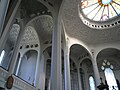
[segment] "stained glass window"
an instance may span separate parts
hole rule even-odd
[[[95,84],[94,79],[91,75],[89,78],[90,90],[95,90]]]
[[[109,68],[106,68],[104,72],[105,74],[106,79],[109,86],[109,90],[113,90],[113,86],[115,89],[116,90],[118,90],[117,84],[115,78],[113,71]]]
[[[112,18],[120,15],[120,0],[81,0],[81,7],[83,12],[86,17],[92,20],[97,21],[105,21]]]
[[[109,90],[118,90],[117,84],[116,81],[115,76],[113,72],[113,66],[108,60],[104,60],[104,62],[102,64],[101,68],[104,72],[107,83],[109,87]]]

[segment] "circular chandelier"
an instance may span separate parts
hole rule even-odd
[[[84,15],[89,19],[95,21],[107,21],[107,20],[115,17],[120,15],[120,0],[81,0],[81,8]]]

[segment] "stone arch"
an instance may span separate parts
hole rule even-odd
[[[89,80],[89,76],[92,75],[95,79],[94,75],[93,66],[91,58],[87,57],[89,58],[85,58],[81,61],[80,65],[80,69],[79,67],[80,71],[81,80],[82,88],[83,90],[86,89],[84,90],[89,90],[90,89]],[[81,70],[82,68],[82,72]]]
[[[79,44],[73,44],[72,46],[71,44],[70,50],[69,54],[70,52],[70,55],[75,55],[71,57],[75,57],[79,62],[78,63],[74,62],[78,65],[76,66],[79,66],[79,64],[83,58],[87,57],[91,57],[89,52],[86,48]],[[73,48],[73,51],[70,51],[72,50]],[[80,54],[81,54],[81,55],[80,56]]]
[[[79,63],[80,66],[80,62],[81,63],[86,59],[90,59],[88,60],[92,61],[92,58],[88,56],[86,57],[81,59]]]
[[[119,59],[120,50],[115,48],[105,48],[103,49],[98,53],[96,59],[98,64],[98,58],[99,60],[100,58],[99,62],[100,60],[104,61],[102,60],[107,59],[112,58],[110,59],[116,58],[114,59],[115,63],[116,63],[120,65],[120,62],[117,60],[115,59]],[[110,60],[111,62],[113,61],[111,60]],[[116,65],[115,64],[115,66],[116,66]]]
[[[99,45],[95,48],[95,51],[96,55],[95,56],[97,57],[99,53],[103,50],[104,50],[108,48],[112,48],[120,50],[120,48],[119,43],[105,43],[107,44]]]
[[[81,46],[87,50],[91,57],[92,57],[92,53],[90,49],[87,44],[79,40],[74,38],[69,38],[71,39],[68,39],[69,44],[68,42],[69,46],[69,48],[74,45],[76,44]]]
[[[105,77],[104,70],[102,69],[105,64],[106,67],[106,64],[108,68],[111,68],[111,64],[113,67],[112,71],[114,72],[115,76],[115,78],[120,80],[120,77],[116,75],[118,74],[119,76],[120,65],[120,61],[119,63],[120,55],[119,57],[120,51],[120,50],[116,48],[105,48],[101,50],[97,55],[96,59],[98,67],[99,73],[100,73],[100,77],[104,78],[103,79],[104,82],[106,78]],[[103,63],[106,61],[110,62],[108,63]]]
[[[79,80],[78,77],[80,77],[80,76],[78,76],[79,74],[78,74],[79,72],[78,72],[78,69],[79,69],[79,63],[81,61],[81,59],[90,56],[89,52],[86,50],[86,48],[85,48],[81,45],[80,44],[73,44],[73,45],[71,45],[71,47],[70,47],[69,58],[73,60],[70,61],[70,69],[72,69],[73,66],[74,66],[74,67],[72,71],[76,70],[75,74],[77,74],[75,78],[77,78],[75,79],[76,85],[78,85],[78,88],[76,87],[76,90],[78,90],[79,89],[79,86],[78,83],[80,82],[78,81]],[[74,81],[74,79],[73,78],[71,79],[72,80],[71,82],[71,86],[73,86],[71,87],[73,89],[72,87],[74,87],[75,89],[74,84],[72,83],[72,81]],[[71,65],[71,61],[74,62],[74,64],[72,63],[73,65]],[[73,75],[73,73],[70,73],[70,75]],[[71,66],[72,66],[72,67]],[[75,67],[76,66],[76,67]],[[77,80],[76,80],[77,79]]]

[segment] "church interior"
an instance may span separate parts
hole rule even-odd
[[[120,0],[0,0],[0,90],[120,90],[120,43]]]

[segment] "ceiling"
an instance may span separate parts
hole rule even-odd
[[[64,5],[63,3],[62,13],[62,17],[65,28],[65,30],[68,36],[71,37],[75,38],[89,45],[93,45],[107,43],[115,43],[116,41],[120,41],[120,24],[118,27],[118,25],[114,27],[103,29],[96,29],[91,28],[84,24],[79,15],[78,4],[79,6],[80,0],[65,0]],[[97,59],[99,70],[101,70],[101,66],[103,62],[104,59],[108,59],[112,65],[113,65],[115,69],[120,69],[120,61],[119,63],[120,55],[119,57],[120,52],[118,50],[112,49],[109,49],[105,50],[100,53],[99,54]],[[80,57],[81,53],[85,53],[86,51],[83,47],[79,46],[74,46],[72,47],[71,48],[71,52],[70,56],[75,57]],[[111,23],[108,21],[106,22],[104,23]],[[91,69],[89,68],[90,70],[87,71],[91,71]],[[102,24],[104,24],[103,22]]]
[[[47,41],[51,41],[52,37],[53,25],[53,18],[51,16],[47,15],[41,15],[43,16],[38,16],[38,18],[36,18],[31,22],[39,35],[39,36],[41,39],[42,40],[45,42]]]
[[[89,53],[87,51],[83,46],[75,44],[76,45],[71,46],[70,51],[70,56],[76,60],[78,60],[80,56],[82,56],[86,54],[87,53]]]
[[[114,67],[116,69],[120,69],[120,60],[119,62],[120,56],[119,58],[120,51],[116,49],[112,48],[107,48],[109,49],[105,49],[100,52],[97,57],[97,61],[99,69],[101,69],[102,64],[104,60],[108,60]]]
[[[78,5],[80,1],[74,0],[67,0],[64,2],[63,9],[62,18],[63,20],[66,32],[70,37],[73,37],[79,40],[84,42],[85,43],[93,45],[94,44],[99,44],[107,42],[112,42],[119,41],[120,39],[120,29],[119,31],[120,26],[119,26],[112,28],[99,30],[97,29],[93,29],[89,27],[84,24],[83,23],[79,16],[78,9]],[[35,18],[29,25],[31,25],[37,32],[37,33],[42,40],[46,42],[47,41],[51,41],[52,32],[53,28],[53,19],[50,15],[46,15],[44,12],[44,15],[38,16],[40,15],[36,16],[39,18]],[[24,8],[26,10],[26,14],[29,16],[34,13],[36,14],[36,13],[40,12],[40,13],[44,11],[46,12],[49,10],[46,7],[36,0],[35,1],[31,0],[28,3],[28,0],[22,0],[22,6],[25,6],[21,8]],[[81,53],[87,53],[87,52],[82,46],[76,45],[72,47],[71,48],[71,53],[72,57],[76,57],[77,58],[81,56]],[[35,41],[37,37],[36,32],[32,31],[34,30],[29,29],[25,34],[23,38],[25,40],[22,40],[28,42],[30,40]],[[15,39],[18,35],[18,33],[17,29],[14,29],[14,27],[12,31],[11,29],[10,38],[11,42],[15,42],[17,40]],[[116,54],[116,51],[107,51],[109,55]],[[106,56],[106,53],[105,54]]]
[[[46,42],[47,41],[51,41],[52,36],[53,24],[53,18],[51,16],[47,15],[41,15],[43,16],[39,16],[31,21],[27,26],[25,29],[24,35],[23,35],[21,43],[29,43],[38,42],[39,40],[39,38],[40,37],[42,41]],[[20,29],[17,28],[19,27],[15,24],[13,24],[13,27],[10,32],[9,37],[9,41],[14,44],[16,42],[18,34]],[[39,37],[37,36],[39,35]]]
[[[105,49],[100,52],[99,53],[97,57],[108,57],[113,56],[118,57],[118,56],[120,53],[120,51],[116,49],[112,48],[108,48],[106,49]]]
[[[111,42],[119,41],[120,39],[120,32],[119,28],[120,30],[120,25],[118,26],[107,29],[93,29],[83,24],[82,20],[80,19],[78,9],[78,4],[81,2],[78,0],[67,0],[64,2],[62,15],[63,19],[66,32],[70,37],[73,37],[81,41],[83,41],[83,42],[91,45],[96,44],[100,44],[104,43]]]
[[[84,68],[86,72],[89,73],[93,72],[93,68],[91,60],[87,59],[85,59],[85,60],[81,62],[80,66],[84,71]]]
[[[32,15],[39,14],[37,13],[41,14],[44,12],[42,11],[47,12],[48,9],[42,4],[36,0],[22,0],[21,7],[21,9],[23,13],[21,14],[23,18],[25,16],[26,17],[30,17]]]
[[[41,40],[45,42],[48,41],[50,42],[51,41],[53,26],[53,19],[51,15],[51,11],[50,13],[49,10],[42,4],[38,1],[36,0],[22,0],[21,7],[20,16],[16,16],[16,18],[28,18],[29,21],[27,22],[31,21],[30,22],[27,26],[29,26],[25,31],[24,35],[23,36],[21,44],[22,43],[27,43],[34,42],[38,41],[38,35],[41,39]],[[17,37],[19,33],[20,29],[17,29],[17,26],[14,25],[16,25],[15,23],[12,27],[12,29],[10,31],[9,38],[8,40],[11,45],[14,45],[17,39]]]

